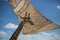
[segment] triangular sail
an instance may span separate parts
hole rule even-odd
[[[28,24],[30,23],[26,23],[23,28],[24,31],[22,32],[25,34],[30,34],[40,32],[50,30],[52,30],[60,27],[60,26],[52,22],[46,18],[39,12],[33,7],[29,1],[30,0],[9,0],[10,3],[13,9],[17,16],[20,22],[21,21],[23,20],[19,17],[22,16],[24,16],[26,12],[31,14],[30,15],[31,21],[35,24],[33,25]]]

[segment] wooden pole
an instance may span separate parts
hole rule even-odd
[[[18,37],[25,23],[23,20],[19,25],[18,27],[11,37],[10,40],[17,40]]]

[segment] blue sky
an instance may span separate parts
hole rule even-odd
[[[10,37],[17,27],[20,22],[18,20],[17,16],[15,14],[14,11],[12,9],[9,3],[7,0],[0,0],[0,38],[1,40],[9,40]],[[60,0],[30,0],[31,3],[39,12],[42,13],[44,16],[55,23],[60,25]],[[20,34],[21,36],[19,36],[18,40],[22,39],[21,40],[28,40],[29,39],[29,40],[37,40],[38,39],[38,40],[41,39],[41,40],[57,40],[57,39],[60,40],[59,36],[60,37],[60,29],[52,30],[51,31],[41,32],[41,33],[32,34],[32,35],[23,35],[22,33]],[[47,35],[47,36],[46,36]],[[56,37],[56,38],[55,37]],[[55,39],[54,39],[55,38]]]
[[[37,0],[31,0],[31,2],[38,11],[39,9],[39,12],[43,14],[43,15],[52,21],[58,24],[60,24],[60,21],[59,23],[60,19],[60,6],[59,8],[60,4],[60,0],[39,0],[41,1]]]

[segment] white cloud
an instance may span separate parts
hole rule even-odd
[[[55,33],[50,33],[46,32],[42,32],[40,33],[28,35],[24,35],[22,33],[18,38],[18,40],[60,40],[59,36],[60,38],[60,35],[59,35]]]
[[[3,31],[0,31],[0,40],[5,40],[7,36],[7,33]]]
[[[8,23],[5,27],[6,28],[11,29],[15,29],[19,26],[12,23]]]
[[[8,34],[6,32],[2,31],[0,31],[0,36],[6,37],[5,36]]]
[[[50,33],[46,32],[43,32],[35,34],[24,35],[21,33],[18,38],[18,40],[60,40],[60,35],[59,35],[56,33]],[[3,31],[0,31],[0,40],[8,40],[5,38],[9,38],[7,36],[7,33]]]
[[[60,5],[57,5],[57,8],[60,9]]]

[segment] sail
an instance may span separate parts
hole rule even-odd
[[[46,30],[51,30],[55,29],[60,28],[60,26],[54,23],[42,15],[39,11],[35,9],[31,3],[30,4],[29,0],[9,0],[10,3],[12,8],[13,8],[13,9],[19,20],[20,21],[24,20],[19,17],[22,16],[23,18],[26,12],[29,13],[30,13],[30,18],[32,19],[30,19],[34,24],[35,25],[30,25],[30,23],[26,23],[23,27],[23,34],[31,34],[39,32],[48,31]]]

